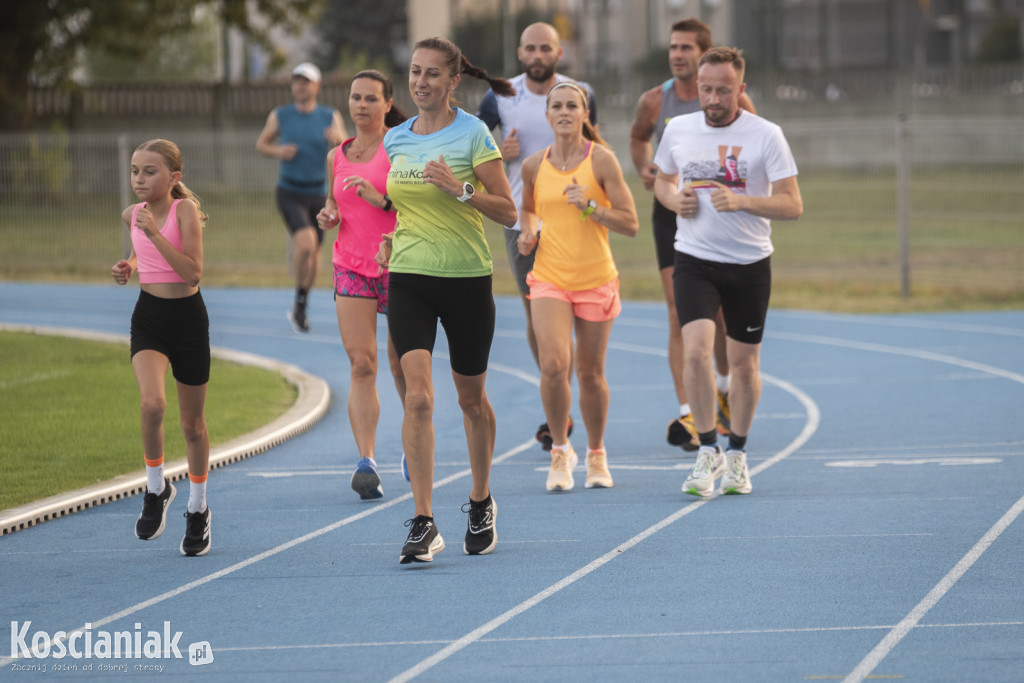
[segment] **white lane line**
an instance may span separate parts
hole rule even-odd
[[[481,639],[488,634],[562,590],[578,581],[639,544],[654,534],[702,507],[718,495],[696,501],[682,508],[586,565],[455,641],[391,679],[391,683],[404,683],[424,673],[449,657]],[[790,383],[765,375],[763,381],[776,385],[794,395],[804,406],[807,412],[807,420],[801,433],[789,444],[775,455],[751,470],[752,476],[779,462],[805,444],[817,429],[820,422],[820,412],[813,400]]]
[[[499,643],[633,639],[641,640],[645,639],[730,636],[806,633],[853,632],[860,631],[887,630],[894,627],[890,625],[875,625],[820,627],[716,630],[642,633],[613,633],[480,638],[480,643]],[[236,647],[217,647],[216,652],[278,651],[293,650],[367,648],[451,644],[451,640],[432,639],[409,641],[372,641],[341,643],[242,646]],[[1023,621],[1006,621],[1002,622],[974,622],[924,625],[917,628],[956,629],[1024,626]]]
[[[1006,529],[1011,525],[1024,509],[1024,497],[1021,497],[1000,519],[925,597],[922,601],[909,612],[855,668],[844,680],[844,683],[859,683],[869,676],[880,663],[897,645],[943,597]]]
[[[89,621],[90,628],[96,629],[172,598],[248,567],[292,548],[413,498],[410,492],[391,500],[377,504],[373,507],[296,538],[220,570],[107,616]],[[508,459],[535,445],[535,440],[531,439],[492,459],[494,463]],[[469,468],[434,482],[433,489],[437,489],[472,474]],[[87,629],[83,626],[66,632],[64,640],[76,633],[83,633]],[[4,666],[18,657],[2,657],[0,661],[0,666]]]
[[[1024,329],[990,325],[982,325],[971,323],[959,323],[931,320],[914,320],[898,319],[887,317],[874,317],[858,315],[849,315],[790,311],[785,314],[791,317],[800,318],[848,323],[857,326],[872,325],[886,327],[901,327],[931,330],[949,331],[990,335],[1017,336],[1024,337]]]
[[[858,342],[816,335],[781,333],[771,333],[770,337],[792,341],[803,342],[897,355],[949,364],[1004,378],[1024,385],[1024,375],[993,366],[963,359],[948,355],[915,349],[904,348],[881,344],[862,342]]]
[[[999,464],[1004,461],[1000,458],[996,458],[969,456],[956,456],[954,457],[942,457],[907,459],[875,459],[832,461],[824,463],[826,467],[843,468],[873,468],[879,465],[910,466],[932,465],[947,466],[965,466]]]

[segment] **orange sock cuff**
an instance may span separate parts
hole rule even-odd
[[[202,483],[206,483],[208,476],[208,472],[201,475],[195,475],[189,472],[189,478],[190,482],[198,484]]]
[[[164,457],[163,453],[159,458],[155,459],[151,459],[147,458],[144,453],[144,459],[146,466],[151,467],[158,467],[164,464]]]

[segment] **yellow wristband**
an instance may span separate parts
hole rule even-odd
[[[583,210],[581,214],[580,219],[582,221],[586,220],[590,215],[594,213],[597,207],[597,204],[595,200],[591,199],[588,203],[587,208]]]

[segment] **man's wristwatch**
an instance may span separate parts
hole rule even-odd
[[[598,208],[598,204],[595,199],[590,199],[587,204],[587,208],[582,211],[580,218],[581,221],[584,220],[592,214]]]
[[[461,202],[466,202],[474,196],[475,189],[473,185],[469,182],[465,182],[463,186],[463,194],[456,198]]]

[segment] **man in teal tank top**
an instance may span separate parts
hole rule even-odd
[[[317,99],[321,83],[321,72],[315,65],[306,62],[293,69],[291,87],[294,103],[275,108],[269,115],[255,147],[263,155],[280,160],[280,174],[276,189],[276,201],[292,240],[292,269],[296,284],[295,302],[286,315],[297,332],[308,332],[310,328],[306,313],[307,294],[315,282],[323,236],[317,224],[316,215],[324,207],[327,195],[326,178],[326,158],[329,150],[338,145],[347,137],[339,110],[318,104]]]

